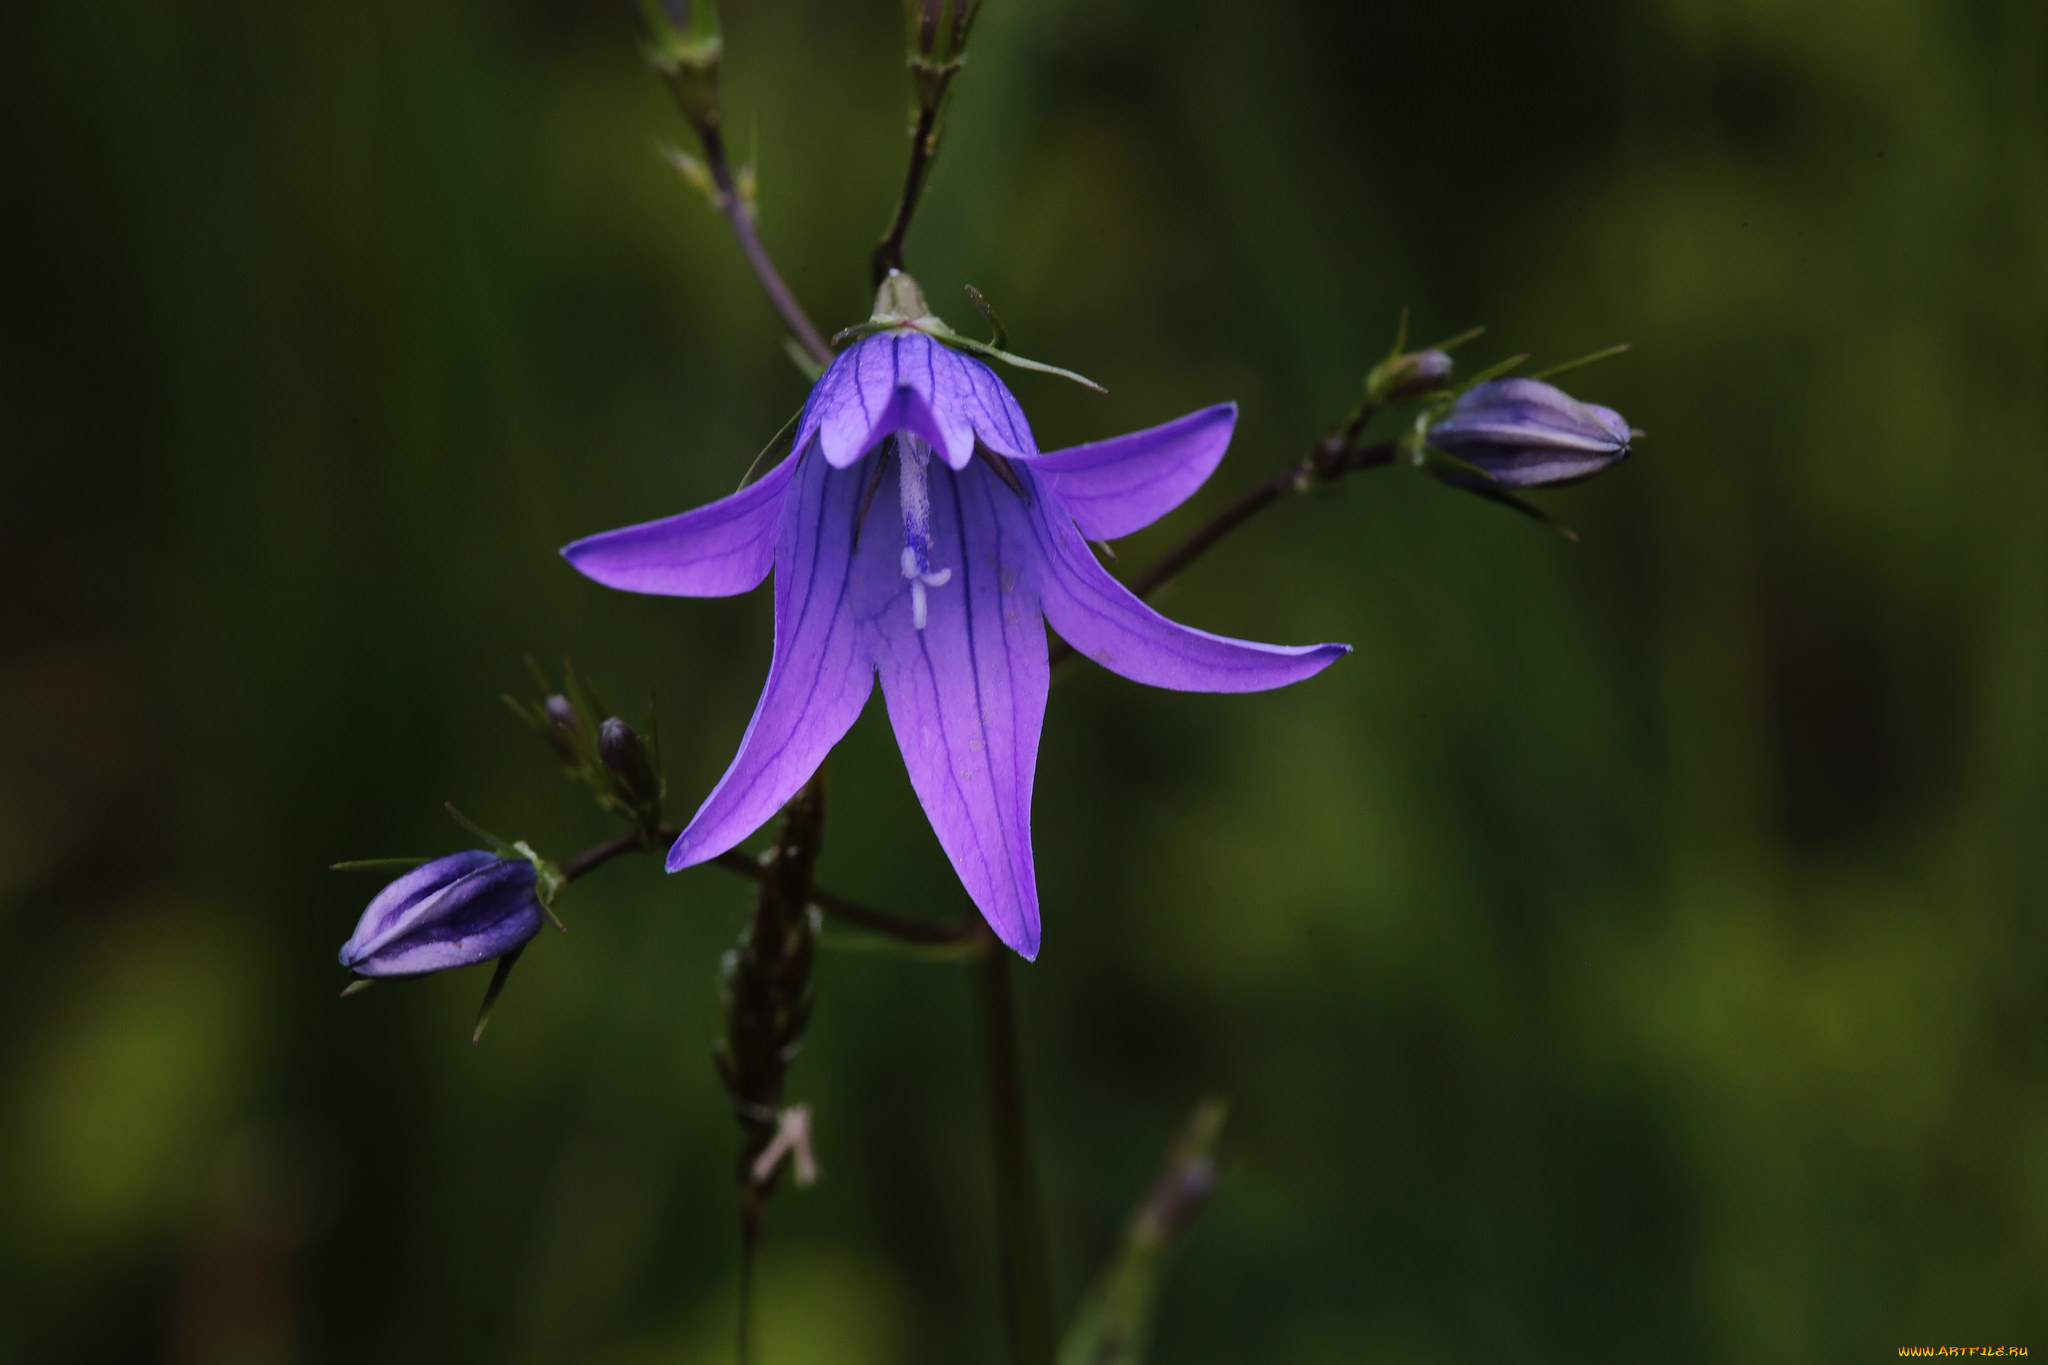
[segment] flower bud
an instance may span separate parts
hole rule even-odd
[[[722,119],[717,86],[723,43],[716,7],[712,0],[638,0],[637,7],[647,40],[649,59],[670,85],[692,127],[702,134],[707,128],[714,129]]]
[[[906,0],[906,28],[912,59],[939,64],[955,63],[964,52],[967,38],[979,9],[979,0]]]
[[[1435,470],[1443,481],[1464,487],[1511,489],[1568,484],[1594,476],[1629,455],[1632,433],[1626,421],[1612,409],[1579,402],[1552,385],[1534,379],[1512,378],[1478,384],[1459,398],[1445,418],[1428,429],[1428,444],[1491,478],[1485,482],[1467,470]]]
[[[918,92],[920,111],[933,116],[945,100],[951,81],[964,64],[967,42],[980,8],[980,0],[905,0],[908,63]]]
[[[663,782],[653,757],[641,736],[622,718],[614,716],[605,720],[600,727],[599,752],[601,761],[616,781],[620,796],[636,810],[652,810],[658,823],[659,804],[663,794]]]
[[[360,977],[395,977],[417,975],[482,962],[520,949],[541,930],[544,913],[538,888],[540,869],[527,857],[505,857],[486,850],[470,850],[431,860],[387,885],[364,911],[352,936],[339,952],[339,962]]]
[[[1454,363],[1450,354],[1443,349],[1432,348],[1422,351],[1395,355],[1383,361],[1370,372],[1366,381],[1367,397],[1375,404],[1403,401],[1421,396],[1442,387],[1451,375]]]

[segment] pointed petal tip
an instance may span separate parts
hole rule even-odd
[[[675,873],[697,864],[716,854],[689,848],[688,832],[684,831],[673,843],[664,860],[665,872]]]
[[[1026,962],[1035,962],[1039,954],[1041,945],[1041,926],[1035,914],[1029,921],[1009,926],[1000,926],[991,921],[987,921],[1002,946],[1015,953]]]

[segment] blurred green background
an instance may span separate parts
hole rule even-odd
[[[1584,543],[1394,470],[1271,511],[1170,590],[1167,610],[1207,629],[1358,649],[1313,684],[1254,698],[1168,696],[1080,666],[1054,692],[1036,795],[1045,952],[1019,979],[1057,1297],[1070,1310],[1196,1097],[1233,1097],[1227,1178],[1167,1284],[1155,1359],[1177,1363],[1875,1359],[1908,1342],[2048,1345],[2048,857],[2048,10],[2032,0],[1476,0],[1463,6],[990,1],[908,261],[943,314],[966,327],[965,282],[993,299],[1020,350],[1100,378],[1107,398],[1027,375],[1014,384],[1048,448],[1155,422],[1227,397],[1244,405],[1234,453],[1191,508],[1121,547],[1127,571],[1320,434],[1411,306],[1419,339],[1489,324],[1466,362],[1637,345],[1572,384],[1650,431],[1630,465],[1545,501]],[[564,652],[631,718],[658,685],[676,816],[687,816],[727,762],[766,670],[769,602],[636,599],[579,581],[555,547],[726,492],[805,391],[722,224],[656,155],[682,131],[619,3],[107,3],[8,6],[0,643],[0,1360],[613,1363],[726,1360],[736,1266],[733,1127],[708,1061],[715,968],[748,903],[724,874],[623,861],[574,889],[473,1049],[479,970],[339,1001],[335,954],[376,880],[324,871],[334,859],[463,847],[440,802],[562,858],[612,831],[496,700]],[[814,1104],[824,1183],[777,1199],[761,1276],[764,1360],[779,1365],[1001,1360],[984,1102],[961,967],[831,950],[791,1094]],[[828,330],[866,315],[866,258],[897,192],[908,100],[891,0],[731,0],[726,93],[735,144],[759,159],[764,236]],[[824,879],[841,892],[920,915],[965,913],[875,705],[840,752]]]

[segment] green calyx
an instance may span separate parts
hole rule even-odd
[[[679,5],[661,0],[639,0],[638,8],[646,36],[648,60],[668,82],[688,122],[701,133],[716,128],[722,117],[717,84],[723,45],[716,7],[710,0],[691,0]]]
[[[878,289],[874,311],[868,322],[844,329],[832,338],[834,345],[887,331],[916,331],[957,350],[1016,368],[1061,377],[1103,394],[1107,389],[1078,373],[1011,353],[999,344],[1008,341],[1001,324],[983,297],[969,285],[968,292],[997,335],[992,342],[981,342],[955,332],[930,309],[917,282],[904,271],[892,270]]]
[[[535,894],[547,916],[558,929],[566,927],[553,914],[552,905],[567,881],[558,866],[541,856],[525,841],[516,841],[510,848],[531,863],[536,873]]]

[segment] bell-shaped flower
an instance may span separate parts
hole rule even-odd
[[[1428,429],[1428,444],[1490,477],[1489,483],[1457,468],[1436,471],[1443,481],[1469,487],[1522,488],[1568,484],[1590,478],[1629,455],[1632,432],[1627,422],[1612,409],[1576,400],[1553,385],[1531,378],[1508,378],[1477,384],[1458,398],[1446,416]]]
[[[695,511],[582,539],[562,552],[575,568],[600,583],[634,592],[709,597],[747,592],[774,570],[775,644],[765,688],[731,766],[672,847],[667,866],[674,871],[715,857],[751,834],[802,786],[862,711],[877,678],[915,791],[964,886],[1000,940],[1030,959],[1041,941],[1030,826],[1033,777],[1049,682],[1047,623],[1081,654],[1134,681],[1177,690],[1244,693],[1307,679],[1349,650],[1338,644],[1293,648],[1234,640],[1177,624],[1152,610],[1103,570],[1088,542],[1129,535],[1183,502],[1220,461],[1235,422],[1235,405],[1211,407],[1152,430],[1042,454],[1014,397],[985,364],[926,335],[913,318],[876,330],[841,353],[812,389],[788,457],[747,488]]]
[[[481,962],[520,949],[541,930],[544,913],[538,889],[539,870],[531,859],[471,849],[432,860],[391,882],[369,904],[339,955],[340,964],[362,977],[393,977],[417,975]]]

